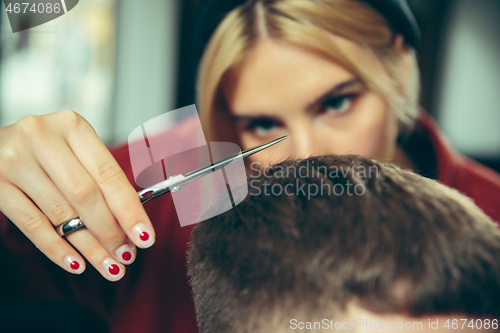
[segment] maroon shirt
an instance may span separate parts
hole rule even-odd
[[[427,154],[433,154],[436,162],[436,171],[435,178],[441,183],[456,189],[473,200],[482,210],[496,222],[500,224],[500,175],[494,171],[454,151],[440,132],[433,119],[427,113],[422,113],[417,125],[417,129],[421,134],[421,139],[418,141],[428,140],[431,146]]]
[[[191,227],[181,227],[177,218],[171,196],[167,194],[144,205],[156,231],[156,242],[150,249],[140,250],[134,263],[127,267],[127,271],[123,279],[118,282],[110,282],[106,280],[89,265],[86,271],[80,277],[66,272],[48,260],[13,224],[0,213],[0,248],[1,286],[0,301],[4,302],[14,300],[59,300],[77,303],[92,309],[100,315],[108,322],[112,332],[173,332],[186,333],[197,332],[193,302],[186,274],[186,251]],[[500,222],[500,175],[485,167],[454,152],[439,132],[433,120],[423,113],[417,125],[418,135],[408,147],[415,150],[414,156],[418,154],[420,158],[432,160],[435,166],[434,175],[440,182],[455,188],[464,194],[472,198],[479,207],[496,222]],[[128,146],[122,146],[111,151],[129,178],[131,183],[135,184],[130,163]],[[181,131],[189,138],[189,124]]]

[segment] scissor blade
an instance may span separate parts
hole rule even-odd
[[[289,137],[286,135],[279,138],[261,145],[248,149],[240,153],[229,156],[214,163],[215,164],[208,165],[183,175],[182,174],[174,176],[153,186],[138,192],[140,199],[143,204],[163,194],[180,189],[184,185],[189,182],[196,179],[216,171],[235,162],[240,158],[245,158],[272,146],[273,145]]]
[[[248,149],[240,153],[235,154],[228,157],[220,160],[211,165],[206,166],[193,171],[185,175],[186,179],[183,180],[183,183],[185,183],[203,176],[213,172],[231,164],[240,158],[245,158],[272,146],[275,144],[284,140],[289,137],[286,135],[279,138],[261,145]]]
[[[277,143],[278,143],[288,138],[288,134],[279,138],[256,147],[248,149],[240,153],[243,158],[245,158],[254,154],[270,147]],[[238,155],[240,154],[235,154]]]

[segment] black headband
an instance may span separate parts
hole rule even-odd
[[[194,37],[195,45],[195,53],[199,60],[211,36],[226,14],[235,8],[250,0],[200,0],[197,11],[195,21],[195,33]],[[380,13],[388,22],[394,32],[402,34],[407,44],[415,49],[418,48],[420,41],[420,32],[418,26],[406,0],[359,0],[365,2],[370,5]]]

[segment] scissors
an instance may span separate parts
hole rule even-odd
[[[178,191],[187,183],[216,171],[233,163],[241,158],[245,158],[270,147],[279,142],[284,140],[289,137],[286,135],[279,138],[246,150],[240,153],[229,156],[214,163],[200,168],[185,174],[181,174],[169,177],[168,179],[138,192],[142,204],[143,204],[166,193]]]
[[[185,174],[181,174],[169,177],[168,179],[138,192],[142,204],[143,204],[166,193],[179,191],[186,183],[207,175],[233,163],[241,158],[245,158],[270,147],[279,142],[284,140],[289,137],[286,135],[279,138],[258,146],[251,148],[240,153],[229,156],[214,163],[195,170]],[[85,226],[80,218],[76,217],[56,227],[55,228],[57,233],[62,237],[76,230]]]

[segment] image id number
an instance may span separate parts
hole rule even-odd
[[[52,3],[29,3],[10,3],[5,10],[9,13],[28,13],[30,12],[35,13],[59,13],[61,10],[61,4],[59,3],[52,4]]]
[[[499,325],[498,323],[498,319],[492,319],[494,320],[486,319],[475,319],[477,320],[471,319],[470,321],[467,319],[460,319],[460,321],[454,318],[451,322],[449,318],[445,323],[444,327],[450,329],[457,329],[459,328],[464,329],[464,327],[468,327],[474,329],[498,329]]]

